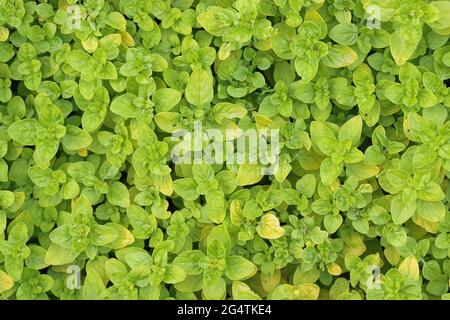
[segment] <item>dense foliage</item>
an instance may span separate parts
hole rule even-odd
[[[0,0],[0,299],[449,299],[450,251],[449,175],[450,171],[450,94],[446,82],[450,77],[450,1],[402,0],[87,0]],[[206,129],[231,130],[280,130],[279,165],[273,175],[261,174],[261,164],[206,163],[174,164],[171,152],[180,145],[171,136],[180,129],[191,134],[197,121]],[[202,143],[208,144],[213,137],[201,134]]]

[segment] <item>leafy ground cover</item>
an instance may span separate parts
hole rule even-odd
[[[450,169],[450,94],[447,85],[450,74],[450,1],[400,0],[67,0],[0,0],[0,298],[5,299],[449,299],[450,253],[449,173]],[[233,134],[218,143],[223,146],[237,141],[243,130],[278,132],[277,168],[262,174],[262,163],[210,161],[175,163],[174,150],[200,151],[215,141],[211,133],[194,134],[196,122],[206,130]],[[182,131],[183,143],[172,138]],[[190,144],[197,136],[201,145]],[[257,152],[249,146],[245,152]]]

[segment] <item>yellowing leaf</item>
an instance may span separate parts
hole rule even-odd
[[[92,35],[86,39],[82,41],[82,45],[85,50],[90,53],[93,53],[97,49],[99,41],[98,42],[98,38]]]
[[[14,282],[11,276],[10,276],[6,273],[4,271],[0,270],[0,293],[1,293],[8,290],[14,286]]]
[[[114,11],[115,12],[110,12],[106,18],[106,23],[112,27],[116,29],[124,31],[126,28],[126,20],[122,14],[120,12]]]
[[[402,65],[406,63],[410,59],[414,52],[417,46],[417,42],[414,41],[412,36],[410,40],[408,37],[405,37],[402,31],[396,31],[391,35],[390,40],[390,50],[393,57],[397,65]]]
[[[261,170],[259,166],[256,164],[241,164],[239,167],[237,175],[237,184],[240,186],[250,185],[254,184],[258,182],[262,179],[263,175],[261,174]]]
[[[260,280],[263,287],[267,292],[271,292],[272,291],[279,285],[281,278],[281,272],[279,269],[275,269],[275,271],[271,274],[260,273]]]
[[[158,175],[152,175],[152,179],[154,183],[154,185],[158,188],[160,192],[167,196],[170,196],[173,192],[173,184],[171,176],[169,175],[162,176]]]
[[[135,239],[133,235],[128,229],[123,226],[119,224],[113,223],[109,223],[111,224],[107,224],[107,226],[115,229],[118,235],[116,239],[112,242],[108,244],[108,247],[115,249],[118,249],[123,248],[133,243],[134,243]]]
[[[236,300],[261,300],[261,298],[253,291],[251,289],[248,285],[242,282],[238,281],[234,281],[232,285],[232,291],[233,299]]]
[[[419,280],[420,272],[418,263],[417,259],[413,256],[408,256],[410,257],[405,258],[398,268],[400,272],[401,273],[406,276],[412,279],[417,281]]]
[[[295,272],[293,277],[293,281],[294,285],[304,284],[307,283],[313,283],[318,280],[320,276],[320,272],[319,270],[315,268],[311,270],[307,271],[302,271],[301,266],[298,266]]]
[[[400,258],[400,254],[398,252],[395,248],[395,247],[388,245],[384,251],[384,254],[390,264],[394,265],[398,262]]]
[[[319,295],[320,289],[317,285],[313,284],[301,284],[297,286],[296,286],[293,293],[294,297],[299,300],[317,300]]]
[[[270,213],[268,213],[262,216],[259,224],[256,229],[258,234],[263,238],[268,239],[275,239],[279,238],[283,236],[285,232],[283,228],[281,226],[280,228],[280,223],[277,217]]]
[[[122,38],[122,42],[125,46],[129,47],[133,47],[135,44],[134,38],[127,32],[125,31],[120,31],[120,34]]]
[[[45,263],[51,265],[62,265],[70,263],[74,261],[79,254],[79,253],[71,249],[64,248],[52,243],[49,247],[46,254],[45,259]]]
[[[341,45],[337,45],[329,48],[328,53],[322,60],[325,65],[331,68],[342,68],[350,65],[356,61],[358,56],[350,47]]]
[[[370,165],[366,164],[363,162],[358,162],[360,163],[352,164],[347,164],[346,167],[346,172],[347,176],[355,176],[359,179],[358,180],[362,181],[375,176],[380,172],[380,168],[376,165]]]
[[[342,270],[340,266],[336,263],[332,263],[327,265],[327,270],[331,275],[335,276],[339,276],[342,272]]]
[[[319,295],[320,289],[317,285],[309,283],[306,283],[295,286],[287,284],[283,284],[279,286],[275,289],[271,295],[271,299],[278,300],[317,300]]]
[[[416,213],[417,214],[413,215],[412,220],[415,224],[423,228],[424,229],[428,232],[433,233],[437,233],[438,231],[439,223],[435,222],[432,222],[428,221]]]

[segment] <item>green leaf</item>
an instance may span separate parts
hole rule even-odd
[[[408,182],[410,178],[409,174],[402,170],[398,169],[391,169],[382,172],[379,177],[378,181],[381,187],[387,192],[394,194],[398,193],[406,187]]]
[[[179,91],[169,88],[161,88],[163,89],[158,89],[153,95],[152,100],[154,103],[156,112],[165,112],[169,111],[176,106],[179,102],[181,98],[181,94]]]
[[[433,222],[438,222],[443,220],[444,219],[446,210],[444,204],[440,201],[426,201],[418,200],[417,202],[417,206],[416,210],[417,214],[428,221]]]
[[[94,270],[90,270],[88,273],[83,286],[83,299],[86,300],[102,300],[106,290],[106,288],[103,282],[98,273]]]
[[[209,103],[212,101],[214,92],[213,91],[213,84],[211,76],[204,69],[198,69],[193,71],[188,81],[185,92],[186,100],[190,103],[196,106],[201,106]]]
[[[259,217],[263,214],[263,210],[260,207],[255,200],[248,200],[244,205],[242,212],[243,217],[245,217],[251,220],[253,220]]]
[[[205,256],[200,250],[192,250],[183,252],[175,257],[173,264],[182,268],[185,270],[186,274],[191,276],[201,274],[203,270],[199,263]]]
[[[320,166],[320,176],[323,184],[328,185],[332,184],[339,176],[343,170],[343,165],[341,164],[334,164],[330,158],[325,158],[322,162]]]
[[[216,241],[222,245],[223,245],[225,251],[228,255],[231,251],[232,245],[229,233],[227,228],[223,225],[219,225],[215,227],[214,227],[209,234],[207,240],[207,246],[209,250],[210,244],[214,241]]]
[[[357,26],[352,23],[348,23],[350,24],[339,24],[335,26],[330,30],[329,35],[331,39],[338,43],[342,45],[352,45],[356,43],[358,35],[358,30]]]
[[[8,241],[15,244],[18,243],[26,243],[29,238],[29,233],[27,227],[27,225],[23,222],[18,222],[10,231],[8,237]]]
[[[311,174],[307,174],[297,181],[296,185],[296,189],[301,193],[307,197],[310,198],[312,197],[315,191],[316,186],[317,182],[315,176]]]
[[[419,169],[424,167],[430,164],[436,159],[437,155],[435,151],[428,145],[421,145],[419,146],[418,146],[414,154],[413,161],[413,165],[414,167]]]
[[[263,177],[260,167],[256,164],[241,164],[238,171],[237,176],[237,182],[238,186],[242,186],[251,185],[256,183],[260,181]]]
[[[23,119],[25,120],[20,120],[13,123],[8,129],[8,135],[14,140],[24,145],[34,145],[36,140],[36,134],[39,127],[40,126],[38,121],[34,119]]]
[[[138,113],[138,109],[134,103],[134,101],[136,98],[135,94],[130,93],[126,93],[118,97],[113,100],[110,107],[112,112],[122,117],[127,118],[133,118],[137,117]]]
[[[59,246],[70,249],[72,245],[72,236],[70,233],[70,225],[66,224],[59,227],[55,229],[50,233],[49,237],[51,241]]]
[[[72,249],[64,248],[52,243],[49,247],[46,254],[45,259],[45,263],[52,265],[58,266],[59,265],[64,265],[73,262],[78,257],[79,253]]]
[[[182,178],[184,179],[179,179],[174,181],[173,184],[174,191],[184,199],[190,201],[196,200],[199,196],[199,195],[196,191],[197,184],[194,179],[190,178]]]
[[[117,239],[118,233],[117,235],[116,229],[106,226],[100,225],[95,225],[93,226],[92,227],[90,236],[91,238],[91,243],[96,246],[104,246],[112,242],[116,239]]]
[[[392,198],[391,207],[391,213],[393,222],[400,225],[404,223],[410,219],[414,214],[416,210],[416,205],[415,201],[411,202],[405,202],[401,195],[397,195]]]
[[[317,72],[319,65],[319,59],[315,56],[308,58],[299,56],[295,58],[294,63],[295,69],[298,75],[305,81],[310,81],[314,78],[317,73]]]
[[[343,221],[343,219],[341,215],[326,215],[324,218],[324,225],[326,230],[331,234],[337,231],[341,225]]]
[[[248,285],[243,282],[237,281],[233,281],[232,286],[232,295],[234,300],[261,300],[260,296],[253,291]]]
[[[406,63],[411,57],[416,49],[417,43],[413,37],[405,37],[404,34],[405,30],[400,31],[396,31],[391,35],[389,43],[390,45],[390,50],[393,57],[397,65],[402,65]],[[414,31],[411,33],[414,34]]]
[[[156,114],[154,119],[159,128],[164,131],[169,133],[173,133],[181,128],[182,120],[182,115],[176,112],[161,112],[157,114]]]
[[[439,296],[444,294],[448,292],[449,285],[447,276],[440,274],[442,275],[438,275],[434,276],[428,284],[426,288],[427,291],[432,294],[435,295]]]
[[[313,284],[304,283],[297,286],[293,286],[288,284],[283,284],[277,287],[271,294],[270,299],[273,300],[317,300],[319,295],[320,288],[317,285]]]
[[[362,126],[362,120],[361,116],[356,116],[349,120],[340,127],[338,134],[338,139],[341,141],[349,140],[352,142],[352,146],[357,147],[359,144],[361,138]]]
[[[295,89],[295,97],[301,101],[307,103],[312,103],[314,102],[315,94],[315,90],[314,83],[310,82],[307,82],[303,80],[299,80],[292,84],[292,85]]]
[[[166,272],[164,276],[164,282],[169,284],[173,284],[178,283],[182,281],[186,278],[186,273],[183,268],[180,267],[175,265],[170,265],[166,266]]]
[[[222,300],[225,298],[226,294],[226,283],[224,279],[220,278],[217,283],[211,286],[208,286],[204,284],[203,288],[202,293],[206,299],[213,300]]]
[[[246,259],[240,256],[230,256],[226,258],[227,266],[225,270],[225,274],[229,279],[234,281],[237,280],[244,280],[249,278],[253,276],[257,271],[257,267],[253,263]]]
[[[407,235],[405,230],[400,225],[396,225],[391,224],[384,226],[383,231],[382,230],[383,235],[390,244],[396,247],[400,247],[406,244],[407,239]]]
[[[83,215],[87,217],[91,217],[92,216],[93,210],[91,204],[89,200],[86,196],[82,195],[81,195],[78,200],[73,207],[72,212],[73,215]]]
[[[429,181],[425,187],[419,191],[417,196],[420,200],[429,201],[440,201],[444,199],[445,195],[441,188],[437,183],[433,181]]]
[[[71,150],[75,150],[73,151],[80,150],[86,148],[90,145],[92,141],[92,137],[85,131],[75,126],[67,125],[66,128],[66,133],[62,140],[61,139],[62,144],[66,149]]]
[[[110,186],[109,191],[107,195],[107,198],[110,203],[117,206],[124,208],[128,207],[130,204],[130,197],[128,189],[123,183],[119,182],[113,182]]]
[[[75,51],[68,52],[66,56],[65,57],[66,62],[73,68],[77,71],[81,73],[86,65],[90,58],[89,54],[83,51],[79,50],[73,50]]]
[[[223,103],[216,104],[213,109],[213,111],[215,115],[215,120],[220,123],[224,118],[230,119],[237,118],[242,118],[247,114],[247,110],[245,107],[238,105],[226,102],[221,102]]]
[[[192,172],[194,180],[198,183],[207,182],[213,179],[214,177],[214,170],[211,165],[210,165],[206,163],[202,163],[200,164],[194,164],[192,167]]]
[[[233,25],[235,18],[233,11],[219,7],[213,6],[206,11],[197,16],[197,20],[200,25],[207,31],[212,34],[217,36],[221,36],[229,27]]]
[[[123,15],[119,12],[110,12],[106,18],[106,20],[107,24],[116,29],[125,31],[124,30],[126,29],[126,20]]]
[[[330,154],[335,147],[337,143],[336,135],[324,122],[313,121],[310,128],[311,132],[311,140],[313,149],[317,152],[326,155]]]
[[[0,193],[0,207],[3,208],[7,208],[11,206],[14,203],[15,197],[14,193],[10,191],[6,190],[1,190]],[[5,224],[6,222],[6,216],[5,218]]]
[[[142,208],[138,206],[134,205],[127,206],[127,215],[131,224],[134,228],[140,231],[142,228],[142,232],[136,233],[136,230],[134,232],[136,237],[145,239],[150,234],[155,230],[157,226],[157,222],[155,216],[150,214]]]

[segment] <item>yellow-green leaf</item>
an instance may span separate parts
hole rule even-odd
[[[263,238],[268,239],[275,239],[279,238],[283,236],[285,232],[283,228],[281,226],[280,228],[280,223],[277,217],[271,213],[267,213],[261,217],[260,223],[258,225],[256,229],[258,234]]]

